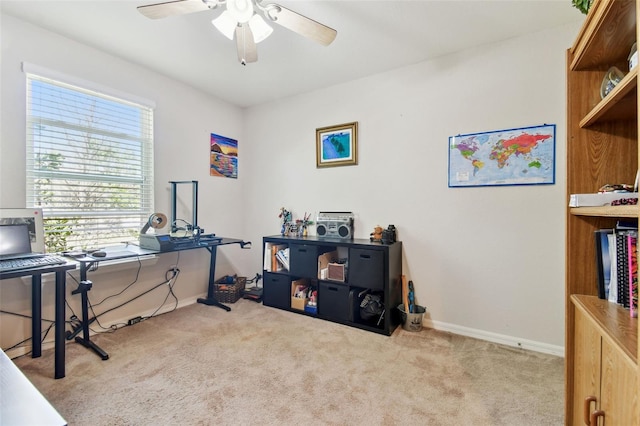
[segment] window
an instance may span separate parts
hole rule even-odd
[[[25,64],[27,87],[27,206],[43,208],[46,247],[49,252],[100,247],[135,239],[153,211],[153,108],[148,106],[31,73]]]

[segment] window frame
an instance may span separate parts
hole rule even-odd
[[[46,247],[48,251],[58,251],[95,248],[129,241],[137,234],[154,210],[154,103],[142,98],[28,63],[23,63],[26,86],[26,183],[27,207],[43,208]],[[63,121],[70,115],[61,108],[60,119],[52,121],[32,109],[32,89],[34,82],[68,93],[73,92],[79,94],[78,100],[90,100],[94,107],[100,103],[119,106],[128,113],[115,120],[116,128],[132,118],[140,120],[131,131],[110,132],[110,125],[100,124],[92,126],[90,121],[85,126]],[[114,165],[104,166],[100,158],[88,160],[73,150],[82,135],[87,146],[95,140],[106,145],[106,141],[117,148],[102,155],[114,155]],[[105,206],[88,207],[86,200],[78,201],[73,209],[71,201],[64,205],[59,204],[66,198],[72,199],[73,195],[65,195],[72,186],[64,186],[65,178],[77,183],[80,189],[89,188],[89,182],[99,195],[94,197]],[[53,155],[61,155],[66,161],[66,171],[38,166],[42,163],[38,149]],[[62,136],[39,137],[33,129],[42,125],[50,129],[62,130]],[[44,191],[39,186],[45,178],[57,184],[49,186],[49,202],[45,203]],[[72,170],[74,159],[81,170],[85,164],[104,170],[103,172]],[[118,208],[118,194],[129,202],[126,208]],[[84,114],[78,103],[62,101],[62,105],[77,108]],[[54,113],[51,117],[56,118],[55,107],[46,107]],[[122,165],[122,170],[117,172],[118,164]],[[102,198],[99,191],[106,191]],[[60,237],[64,232],[65,238]]]

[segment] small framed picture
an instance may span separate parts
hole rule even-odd
[[[316,164],[318,168],[340,166],[357,165],[357,122],[352,122],[339,125],[324,127],[316,129]]]

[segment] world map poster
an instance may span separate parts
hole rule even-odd
[[[449,187],[493,186],[504,185],[555,184],[555,125],[546,125],[494,131],[453,136],[449,138]]]

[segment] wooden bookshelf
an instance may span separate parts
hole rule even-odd
[[[637,68],[635,68],[625,76],[620,83],[585,116],[580,122],[580,128],[586,128],[599,122],[610,121],[634,119],[635,116],[633,107],[637,105]]]
[[[571,298],[573,304],[592,318],[600,332],[607,335],[633,363],[637,364],[638,354],[637,350],[638,334],[638,321],[629,315],[629,311],[619,306],[593,296],[577,295],[572,295]]]
[[[597,275],[594,231],[604,228],[613,228],[619,219],[637,219],[640,214],[640,206],[615,206],[567,208],[566,215],[565,349],[565,422],[568,426],[589,424],[591,416],[604,415],[607,424],[631,425],[640,424],[638,350],[638,320],[630,317],[628,310],[597,297]],[[595,0],[573,45],[567,52],[567,201],[571,194],[593,193],[606,184],[633,183],[638,169],[638,68],[628,71],[628,57],[631,47],[638,37],[636,24],[640,6],[636,0]],[[606,71],[613,65],[627,74],[603,100],[600,95],[600,87]],[[594,397],[593,402],[585,402],[586,397]]]
[[[609,206],[587,207],[578,207],[570,208],[569,211],[570,215],[583,216],[604,217],[621,218],[638,218],[640,211],[640,206],[635,205],[626,205],[622,206]]]

